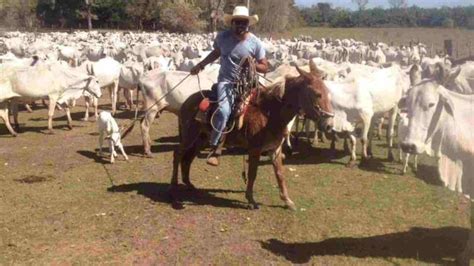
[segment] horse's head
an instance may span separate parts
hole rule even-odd
[[[324,131],[328,131],[332,129],[333,123],[333,112],[329,92],[322,79],[322,73],[317,68],[312,59],[310,62],[310,72],[305,71],[296,66],[297,71],[299,72],[300,76],[293,78],[286,78],[286,87],[283,99],[289,107],[294,108],[296,112],[303,112],[308,118],[317,122],[320,129]]]

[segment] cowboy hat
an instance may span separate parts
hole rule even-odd
[[[249,10],[244,6],[236,6],[233,11],[233,15],[227,14],[224,15],[224,21],[226,25],[230,26],[233,19],[247,19],[249,22],[249,26],[256,24],[259,20],[258,15],[255,15],[249,16]]]

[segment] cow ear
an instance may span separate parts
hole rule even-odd
[[[403,110],[407,108],[407,99],[408,98],[404,97],[400,99],[398,103],[398,108],[401,110]]]
[[[451,71],[448,75],[447,81],[454,81],[459,75],[461,71],[461,67],[457,66],[455,70]]]

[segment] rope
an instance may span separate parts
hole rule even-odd
[[[145,110],[144,114],[145,114],[150,110],[162,100],[172,92],[188,78],[191,74],[189,74],[186,76],[172,88],[170,90],[157,100],[156,99],[155,103]],[[144,115],[140,117],[139,119],[138,114],[138,107],[136,107],[135,113],[135,117],[133,120],[124,132],[123,132],[121,137],[122,139],[126,137],[133,129],[135,125],[136,121],[144,117]],[[137,99],[138,97],[138,90],[137,92]],[[138,106],[138,101],[137,104]]]

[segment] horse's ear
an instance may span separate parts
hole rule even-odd
[[[295,67],[298,72],[301,76],[305,76],[305,77],[309,75],[309,73],[301,69],[296,65],[295,66]]]
[[[313,60],[310,60],[309,67],[310,65],[310,73],[313,75],[317,76],[321,76],[321,72],[317,67]]]

